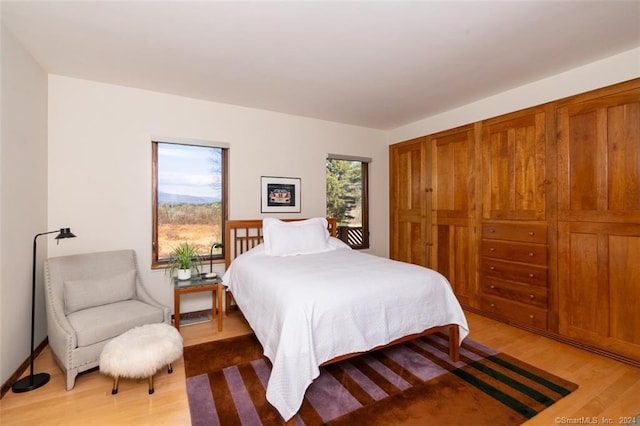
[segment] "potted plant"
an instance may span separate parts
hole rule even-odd
[[[186,242],[184,242],[175,247],[167,265],[167,271],[172,276],[177,272],[178,279],[185,280],[191,278],[191,272],[193,268],[199,273],[199,265],[203,259],[197,252],[197,247]]]

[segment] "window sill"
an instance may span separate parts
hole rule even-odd
[[[151,264],[151,270],[153,270],[166,269],[167,265],[167,262],[156,262]],[[224,264],[226,259],[222,258],[220,259],[214,259],[212,263],[216,265],[219,264]],[[211,261],[206,261],[201,263],[198,265],[202,268],[209,265]]]

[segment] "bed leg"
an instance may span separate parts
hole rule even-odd
[[[452,362],[459,362],[459,327],[456,325],[449,325],[449,357]]]

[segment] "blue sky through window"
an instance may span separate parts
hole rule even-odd
[[[222,175],[221,154],[221,148],[164,143],[158,143],[158,199],[160,203],[208,203],[221,200],[221,179]]]

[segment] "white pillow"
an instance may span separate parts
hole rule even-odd
[[[288,256],[317,253],[333,250],[336,249],[329,245],[329,234],[327,228],[327,220],[324,218],[315,218],[299,221],[285,222],[272,218],[265,218],[263,221],[263,235],[266,254],[274,256]]]

